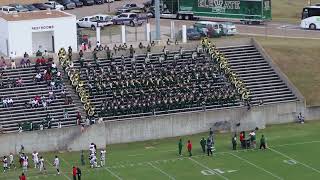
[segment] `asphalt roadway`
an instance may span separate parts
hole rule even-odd
[[[271,21],[266,23],[262,25],[243,25],[236,21],[236,26],[238,34],[242,35],[257,36],[280,37],[294,38],[309,39],[320,39],[320,31],[314,31],[301,29],[298,24],[292,24],[276,22]],[[137,3],[140,7],[147,0],[123,0],[121,1],[116,1],[112,3],[107,3],[100,5],[89,6],[89,7],[86,6],[72,10],[69,10],[66,12],[76,15],[78,19],[84,16],[88,16],[96,14],[112,14],[118,8],[127,3]],[[175,27],[180,27],[183,25],[187,25],[188,27],[193,25],[195,21],[189,21],[175,20]],[[170,22],[174,20],[171,19],[161,19],[160,24],[161,22],[161,28],[167,29],[170,28]],[[150,22],[153,29],[156,21],[155,20],[151,18]]]

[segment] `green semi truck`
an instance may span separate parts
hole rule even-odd
[[[200,18],[209,18],[228,19],[232,19],[239,20],[245,23],[260,22],[268,21],[272,19],[271,12],[271,0],[160,0],[161,18],[173,18],[183,20],[188,20]],[[154,0],[148,2],[151,7],[154,5]],[[151,12],[155,13],[152,7]]]

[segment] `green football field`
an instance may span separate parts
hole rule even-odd
[[[269,149],[265,150],[245,150],[231,151],[231,133],[215,135],[216,150],[212,158],[201,153],[199,141],[202,136],[206,137],[208,133],[182,137],[184,144],[189,138],[193,143],[193,155],[191,158],[187,156],[186,147],[181,158],[177,154],[177,142],[179,137],[166,139],[126,144],[111,145],[107,147],[107,166],[105,167],[91,169],[88,165],[84,166],[80,166],[80,152],[69,152],[43,153],[39,153],[45,157],[47,170],[46,174],[40,174],[37,169],[29,168],[27,175],[28,179],[50,180],[71,179],[72,166],[79,166],[82,170],[82,179],[87,180],[118,180],[122,179],[139,180],[160,180],[165,179],[198,180],[233,179],[237,180],[241,179],[266,180],[278,179],[299,180],[313,180],[320,179],[320,159],[319,155],[320,149],[320,121],[315,122],[309,122],[303,125],[297,124],[276,125],[268,127],[264,130],[259,130],[257,133],[258,140],[263,133],[267,138]],[[21,169],[17,168],[5,173],[0,173],[0,180],[13,180],[18,179],[18,175],[21,174]],[[52,163],[55,154],[59,156],[61,163],[61,168],[62,174],[57,175]],[[34,167],[31,161],[29,166]],[[88,153],[86,150],[85,154],[87,158]]]

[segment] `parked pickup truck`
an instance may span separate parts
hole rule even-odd
[[[77,21],[77,27],[80,28],[92,28],[90,29],[95,30],[98,26],[103,28],[104,27],[109,25],[112,23],[108,22],[99,20],[95,17],[93,16],[86,16],[88,17],[84,17],[78,20]]]
[[[146,16],[139,15],[135,13],[123,13],[117,16],[114,16],[112,20],[113,24],[120,25],[128,25],[132,26],[141,25],[146,21],[148,17]]]

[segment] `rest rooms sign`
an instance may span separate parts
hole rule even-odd
[[[219,13],[225,13],[226,10],[239,10],[240,8],[240,0],[206,0],[198,0],[198,7],[208,8],[212,8],[212,12]]]
[[[52,25],[48,25],[50,26],[38,26],[32,27],[32,30],[35,31],[44,31],[53,29],[55,27]]]

